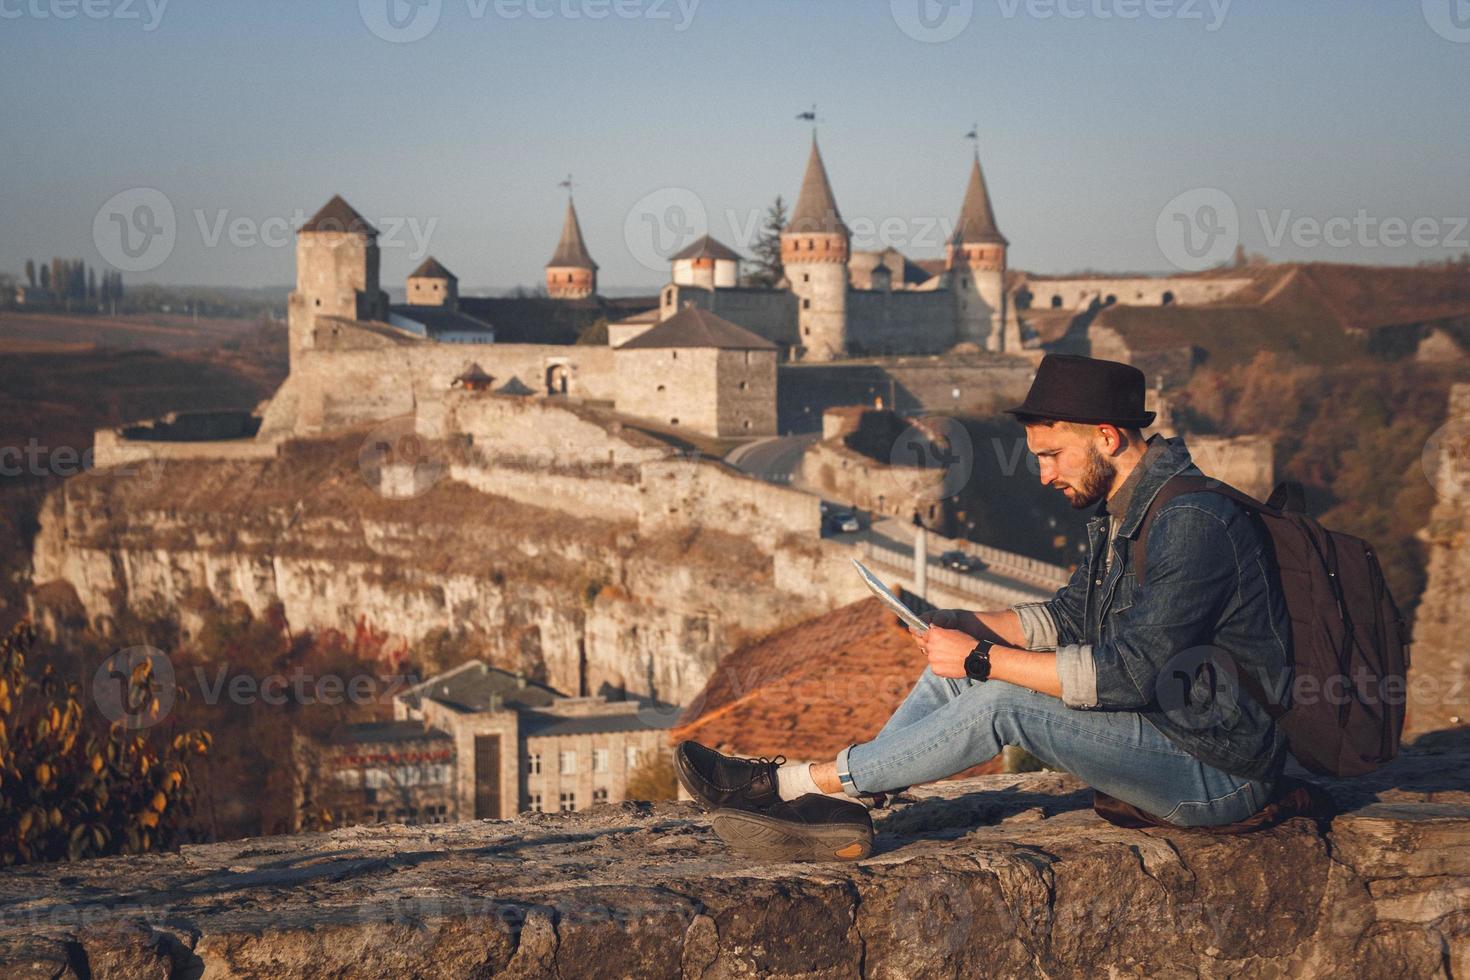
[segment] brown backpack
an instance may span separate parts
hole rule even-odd
[[[1303,494],[1300,484],[1280,483],[1265,505],[1228,484],[1200,476],[1174,476],[1160,489],[1144,518],[1130,554],[1138,585],[1143,583],[1146,569],[1145,540],[1157,510],[1178,495],[1202,490],[1223,494],[1259,516],[1268,531],[1291,621],[1291,651],[1296,677],[1291,707],[1281,707],[1282,691],[1268,692],[1254,676],[1239,671],[1240,688],[1264,706],[1283,728],[1293,756],[1308,770],[1325,775],[1350,776],[1371,772],[1397,756],[1404,721],[1410,636],[1404,620],[1391,595],[1373,548],[1360,538],[1328,530],[1303,512]]]

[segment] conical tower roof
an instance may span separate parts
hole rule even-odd
[[[318,212],[301,227],[301,232],[350,232],[376,237],[378,231],[339,195],[334,195]]]
[[[993,244],[1008,245],[1008,241],[998,229],[977,151],[974,158],[967,188],[953,239],[954,244]]]
[[[815,136],[813,136],[810,155],[797,201],[789,222],[785,230],[789,232],[850,234],[841,218]]]
[[[457,281],[457,277],[434,258],[430,256],[410,274],[408,278],[425,278]]]
[[[547,264],[548,268],[554,267],[581,268],[594,270],[598,268],[587,249],[573,202],[569,197],[560,240],[553,256]]]

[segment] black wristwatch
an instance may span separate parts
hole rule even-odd
[[[993,641],[981,639],[968,655],[964,663],[965,672],[968,678],[976,681],[983,682],[987,680],[991,671],[990,651],[994,645]]]

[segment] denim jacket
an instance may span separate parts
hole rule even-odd
[[[1234,775],[1255,779],[1275,779],[1287,751],[1283,733],[1238,678],[1247,671],[1266,692],[1287,692],[1291,683],[1290,621],[1266,531],[1259,518],[1225,496],[1205,491],[1174,497],[1156,514],[1147,542],[1147,581],[1140,587],[1131,566],[1131,547],[1147,509],[1165,482],[1176,474],[1199,476],[1183,440],[1154,435],[1128,484],[1131,491],[1111,544],[1106,499],[1088,523],[1088,556],[1051,600],[1016,605],[1030,650],[1056,650],[1063,702],[1076,709],[1136,711],[1191,756]],[[1103,549],[1112,547],[1111,566],[1105,564]]]

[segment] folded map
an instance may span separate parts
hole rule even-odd
[[[870,591],[907,624],[921,632],[927,631],[928,625],[913,612],[866,567],[858,559],[852,558],[853,562]]]

